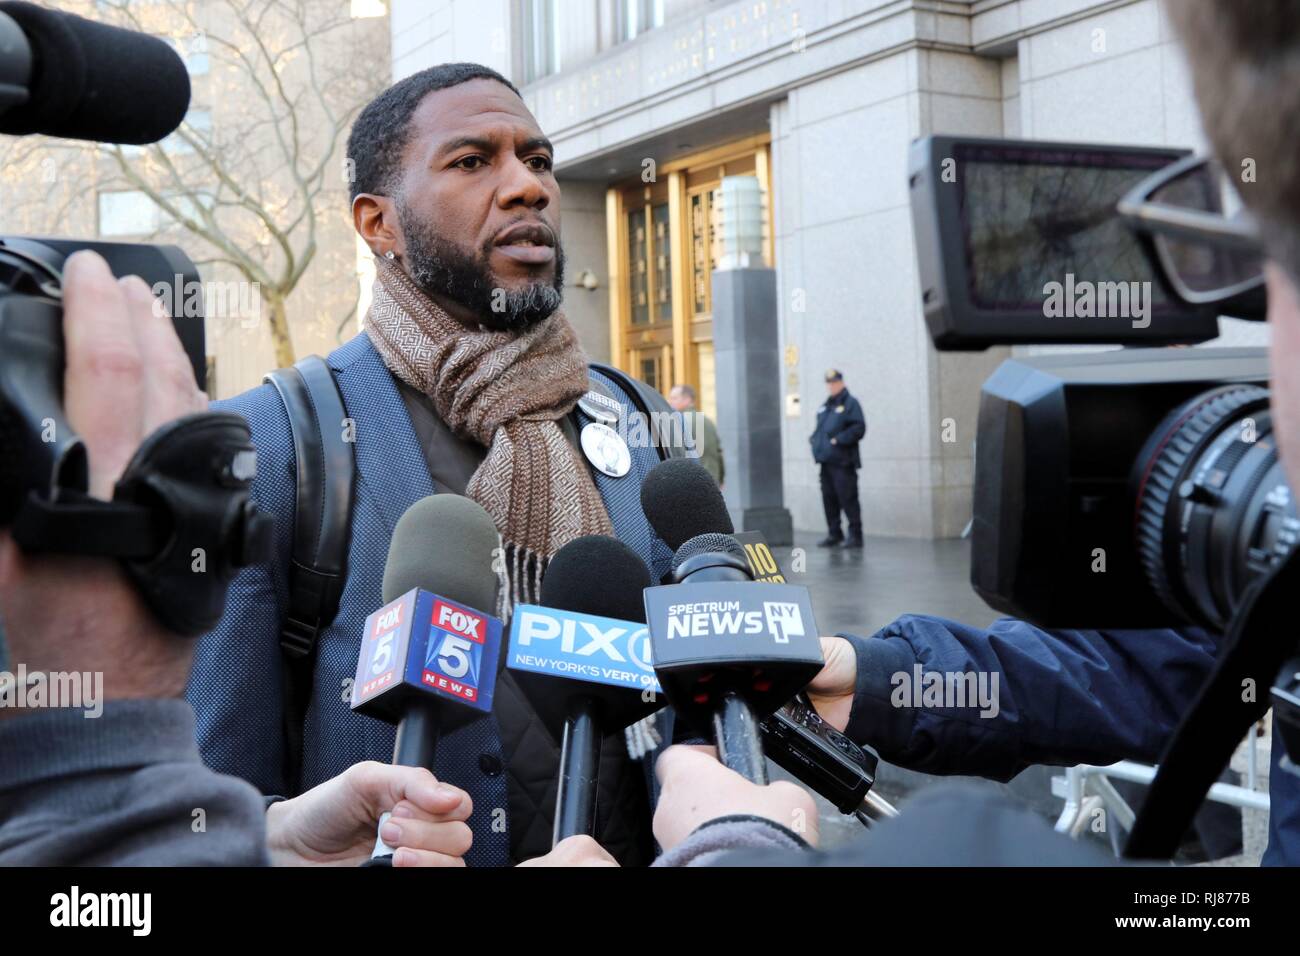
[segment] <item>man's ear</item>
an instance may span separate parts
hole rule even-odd
[[[404,240],[401,234],[395,203],[390,197],[362,193],[353,200],[352,209],[355,229],[376,257],[383,257],[392,250],[399,258],[404,255]]]

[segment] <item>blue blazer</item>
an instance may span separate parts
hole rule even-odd
[[[395,732],[391,725],[351,712],[348,689],[354,676],[365,617],[380,606],[383,569],[395,523],[413,502],[436,492],[413,427],[394,380],[364,332],[328,356],[350,418],[355,422],[356,483],[347,576],[336,619],[319,637],[312,700],[306,716],[301,780],[284,780],[284,754],[280,624],[287,605],[296,473],[290,423],[275,389],[268,383],[213,406],[242,414],[249,422],[259,461],[251,494],[259,507],[275,516],[275,555],[269,563],[244,569],[233,582],[224,615],[215,630],[200,639],[186,695],[196,710],[198,743],[208,767],[246,779],[266,794],[295,795],[365,760],[391,761]],[[504,758],[495,718],[476,721],[441,738],[434,773],[472,795],[474,843],[465,861],[473,866],[501,866],[509,864],[508,802]],[[591,471],[618,537],[641,555],[657,581],[670,569],[671,549],[653,533],[640,507],[640,483],[659,459],[656,448],[631,447],[632,470],[621,479]],[[636,411],[631,399],[610,380],[591,372],[623,404],[625,415]]]

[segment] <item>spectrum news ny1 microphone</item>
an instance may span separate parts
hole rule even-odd
[[[783,705],[821,670],[824,660],[807,588],[770,582],[757,588],[743,548],[731,535],[734,528],[717,484],[697,462],[689,459],[669,459],[654,467],[641,487],[642,508],[657,534],[675,550],[671,583],[645,590],[645,604],[655,669],[670,704],[690,723],[705,732],[711,727],[721,762],[753,782],[765,785],[767,777],[758,721]]]
[[[398,725],[393,764],[433,768],[439,735],[491,712],[501,645],[502,622],[479,609],[495,607],[497,578],[492,566],[500,539],[490,515],[476,502],[453,494],[435,494],[419,500],[399,518],[390,546],[381,589],[385,605],[367,617],[352,694],[352,710]],[[392,850],[378,839],[373,858],[377,863],[391,859]]]
[[[180,125],[189,109],[191,90],[187,68],[174,49],[162,39],[16,0],[0,1],[0,133],[11,135],[41,134],[72,139],[136,145],[150,144],[166,137]]]
[[[561,756],[552,845],[572,835],[594,835],[599,756],[602,736],[616,733],[663,707],[662,689],[655,677],[644,619],[643,590],[650,585],[649,571],[639,554],[612,537],[589,535],[571,541],[554,554],[543,576],[539,605],[518,605],[512,616],[506,665],[551,734],[561,739]]]

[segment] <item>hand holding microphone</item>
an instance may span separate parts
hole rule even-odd
[[[654,467],[641,488],[642,507],[656,533],[675,551],[671,584],[645,590],[645,603],[656,674],[676,712],[699,729],[711,728],[723,764],[755,784],[766,784],[767,776],[758,722],[798,693],[824,664],[807,588],[785,584],[756,585],[742,546],[730,536],[734,529],[719,490],[702,467],[689,459],[670,459]]]
[[[600,746],[603,738],[654,712],[664,704],[650,660],[642,594],[650,582],[647,566],[633,550],[614,538],[591,534],[569,542],[552,557],[542,581],[539,606],[519,605],[513,615],[506,665],[548,730],[561,742],[561,758],[552,845],[557,848],[570,837],[594,834]]]
[[[618,863],[592,836],[577,834],[566,838],[557,843],[549,854],[519,863],[519,867],[561,867],[565,868],[586,867],[619,867]]]
[[[821,718],[842,733],[846,729],[852,708],[857,680],[857,662],[853,647],[844,638],[823,636],[820,640],[826,664],[808,685],[806,692]]]
[[[800,787],[785,780],[759,786],[720,763],[713,747],[677,745],[666,749],[656,763],[655,772],[661,788],[653,825],[656,840],[665,851],[670,851],[706,823],[726,817],[760,817],[774,822],[792,831],[814,848],[818,843],[818,812],[813,796]]]
[[[294,798],[272,804],[267,812],[267,842],[273,866],[357,866],[371,857],[375,841],[375,821],[382,816],[389,818],[380,831],[385,842],[396,849],[391,863],[395,866],[462,867],[473,837],[467,822],[473,808],[470,796],[458,788],[437,781],[427,769],[383,764],[368,760]]]
[[[492,568],[499,539],[493,520],[479,504],[459,496],[438,493],[418,501],[398,520],[382,580],[385,605],[367,618],[352,696],[352,710],[398,725],[393,764],[432,770],[440,734],[490,714],[501,646],[501,621],[478,609],[494,606],[497,580]],[[385,831],[402,824],[382,815],[372,861],[381,866],[392,860],[393,851],[384,838]]]

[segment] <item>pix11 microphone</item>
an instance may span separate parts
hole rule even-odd
[[[720,491],[695,462],[679,459],[665,461],[653,469],[642,486],[642,508],[659,536],[675,548],[671,584],[645,590],[646,618],[651,638],[655,670],[671,706],[689,722],[706,734],[711,727],[721,762],[753,782],[765,785],[767,778],[758,720],[777,710],[819,672],[824,662],[807,588],[773,583],[756,586],[744,548],[731,536],[733,528]]]
[[[181,124],[189,108],[191,92],[188,70],[173,48],[163,40],[17,0],[0,1],[0,133],[11,135],[41,134],[82,140],[141,145],[164,139]]]
[[[507,656],[507,667],[552,735],[561,739],[561,758],[552,844],[575,834],[594,834],[599,754],[602,735],[615,733],[663,706],[662,690],[655,677],[644,619],[643,591],[650,583],[649,570],[633,549],[613,538],[591,534],[564,545],[552,558],[541,581],[540,606],[518,605],[513,612]]]
[[[393,764],[433,768],[439,734],[490,713],[501,647],[502,622],[479,609],[495,607],[497,579],[492,566],[499,539],[492,518],[475,501],[451,494],[435,494],[417,502],[403,514],[394,531],[383,578],[384,606],[367,617],[352,694],[352,710],[398,725]],[[377,840],[374,860],[391,859],[392,850]]]

